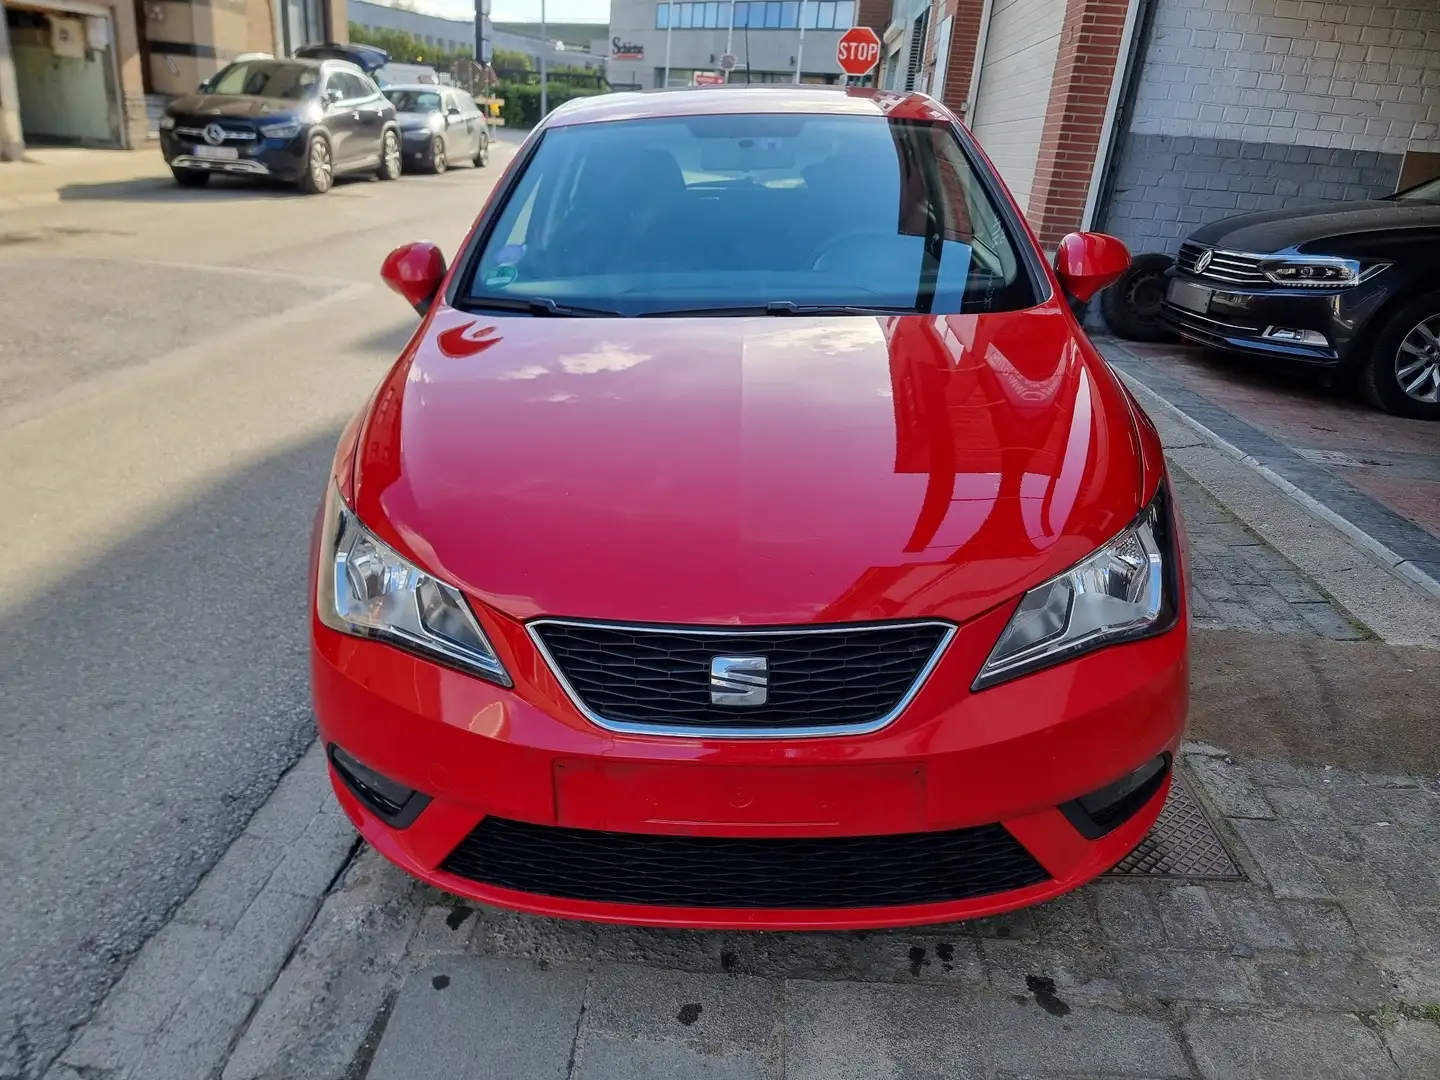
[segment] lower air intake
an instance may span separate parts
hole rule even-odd
[[[941,832],[842,838],[728,838],[619,833],[542,826],[488,817],[446,858],[441,870],[476,882],[539,895],[598,902],[732,908],[852,908],[909,905],[962,900],[1014,890],[1048,881],[1048,874],[1001,825],[991,825]]]

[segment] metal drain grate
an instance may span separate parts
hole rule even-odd
[[[1167,801],[1154,827],[1134,850],[1105,877],[1133,877],[1220,880],[1241,880],[1244,876],[1239,866],[1228,851],[1201,804],[1191,791],[1184,771],[1176,767]]]

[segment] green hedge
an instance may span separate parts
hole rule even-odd
[[[520,84],[502,81],[493,92],[495,96],[502,98],[504,102],[501,113],[506,125],[516,127],[532,127],[540,121],[540,84]],[[551,81],[548,87],[548,105],[552,109],[574,97],[593,96],[605,91],[592,87],[577,87],[569,84]]]

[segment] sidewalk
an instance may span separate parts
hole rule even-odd
[[[417,884],[356,842],[327,789],[323,756],[313,747],[170,923],[149,943],[45,1080],[672,1080],[966,1080],[1390,1078],[1440,1077],[1440,765],[1433,688],[1440,683],[1440,603],[1136,386],[1166,444],[1194,555],[1194,695],[1190,734],[1163,822],[1118,872],[1040,908],[965,924],[861,933],[688,932],[572,923],[475,906]]]
[[[0,163],[0,214],[77,199],[103,197],[107,191],[118,191],[171,182],[170,173],[157,146],[141,150],[129,151],[60,148],[28,150],[24,161]]]

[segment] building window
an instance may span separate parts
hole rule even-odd
[[[923,52],[927,34],[929,10],[926,9],[914,20],[909,48],[904,86],[905,91],[913,91],[923,63]]]
[[[766,0],[742,0],[734,4],[734,26],[738,28],[759,29],[794,29],[803,24],[806,29],[843,30],[853,26],[855,0]],[[723,0],[709,0],[703,3],[661,3],[656,6],[655,26],[656,30],[675,29],[727,29],[730,25],[731,5]]]

